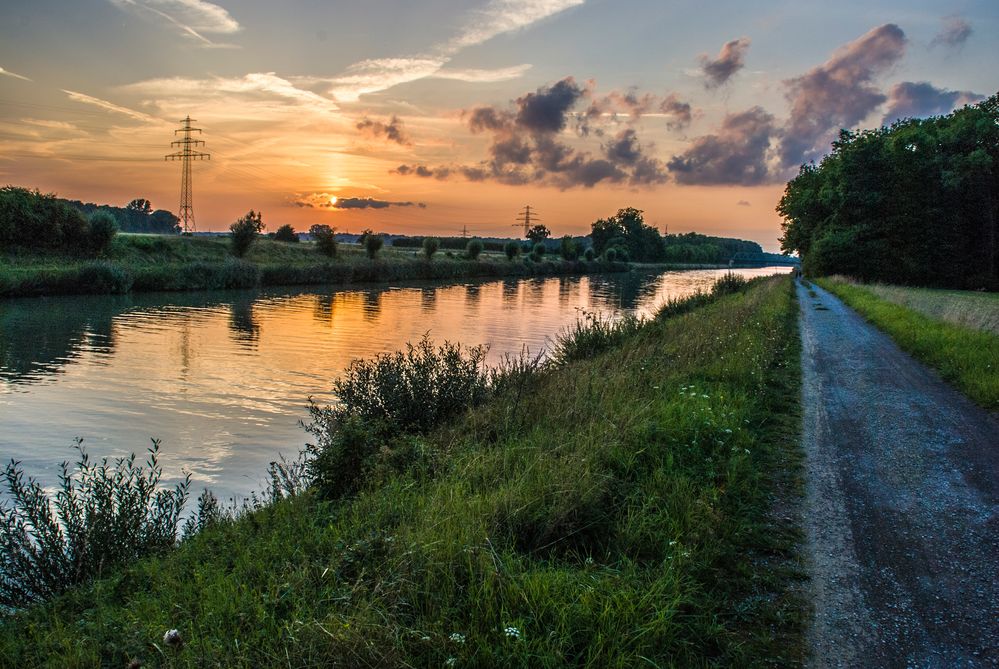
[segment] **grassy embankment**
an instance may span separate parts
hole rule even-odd
[[[940,373],[943,378],[955,385],[977,403],[993,412],[999,410],[999,331],[995,328],[999,321],[999,294],[962,291],[921,289],[878,285],[860,285],[838,277],[818,280],[818,284],[840,297],[844,302],[894,339],[901,348]]]
[[[795,510],[799,494],[798,407],[799,357],[794,296],[788,278],[771,278],[692,310],[681,309],[613,339],[611,349],[532,376],[446,426],[416,439],[434,467],[376,477],[356,498],[335,505],[305,493],[220,527],[208,528],[164,557],[142,560],[121,572],[19,614],[0,625],[0,658],[19,658],[19,666],[120,667],[137,658],[147,666],[410,666],[595,667],[798,666],[803,654]],[[162,635],[169,628],[178,628],[187,642],[179,652],[162,646]]]
[[[502,254],[482,254],[477,261],[437,253],[430,262],[413,250],[383,249],[375,260],[370,260],[358,246],[341,245],[335,258],[327,258],[318,253],[313,243],[283,243],[264,238],[258,240],[242,260],[232,257],[228,238],[218,238],[118,234],[104,257],[95,260],[62,255],[12,252],[0,256],[0,296],[14,296],[166,290],[190,290],[257,287],[263,285],[334,284],[420,279],[447,279],[464,277],[523,276],[614,271],[626,271],[627,263],[567,261],[552,256],[539,262],[527,261],[522,257],[509,262]]]

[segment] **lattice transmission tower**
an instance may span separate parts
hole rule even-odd
[[[541,220],[536,216],[535,212],[530,205],[526,205],[524,209],[520,211],[517,219],[518,223],[513,225],[513,227],[519,227],[523,224],[524,236],[526,238],[532,226],[532,223]]]
[[[206,145],[203,140],[195,139],[190,135],[194,132],[202,133],[202,129],[192,127],[191,123],[197,122],[188,116],[181,121],[182,127],[175,130],[175,136],[179,133],[183,133],[182,138],[171,142],[171,147],[179,147],[180,150],[165,156],[165,161],[182,160],[182,178],[179,217],[182,223],[184,233],[189,233],[195,230],[195,220],[193,208],[191,161],[210,159],[210,154],[198,151],[197,147]]]

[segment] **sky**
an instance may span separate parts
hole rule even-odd
[[[270,0],[35,0],[2,3],[0,16],[0,181],[89,202],[123,205],[135,197],[149,198],[155,208],[179,211],[181,163],[164,160],[182,118],[195,118],[210,159],[194,163],[194,208],[197,230],[222,230],[251,208],[260,212],[269,231],[287,222],[302,232],[321,222],[345,232],[375,231],[405,234],[516,236],[517,213],[528,203],[555,236],[587,233],[592,222],[627,206],[643,209],[647,222],[671,233],[690,231],[755,240],[771,251],[779,249],[780,219],[773,208],[802,163],[820,160],[840,128],[869,128],[901,118],[941,114],[998,92],[999,2],[985,1],[771,2],[637,0],[307,1],[274,3]]]

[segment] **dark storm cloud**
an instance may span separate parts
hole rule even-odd
[[[773,116],[758,106],[746,111],[726,116],[717,133],[696,138],[688,149],[681,154],[674,156],[668,163],[669,170],[678,183],[692,185],[738,185],[749,186],[767,183],[774,180],[768,167],[768,152],[772,138],[779,134]]]
[[[791,168],[818,157],[825,152],[828,142],[838,129],[854,127],[887,99],[873,84],[874,79],[897,63],[904,53],[907,40],[902,30],[894,24],[885,24],[874,29],[837,50],[827,61],[799,77],[786,82],[791,110],[790,118],[784,132],[779,152],[781,164],[784,168]]]
[[[350,197],[348,198],[340,197],[333,203],[327,206],[337,209],[382,209],[392,207],[410,207],[415,206],[421,208],[425,208],[427,204],[408,201],[389,201],[367,198]]]
[[[582,88],[570,76],[550,86],[540,88],[516,99],[511,108],[477,107],[462,114],[471,132],[492,135],[487,158],[475,165],[451,164],[431,167],[424,165],[399,165],[393,173],[443,180],[460,176],[471,181],[493,181],[509,185],[543,184],[565,189],[576,187],[590,188],[599,183],[627,183],[641,187],[667,181],[667,171],[662,162],[645,154],[634,130],[629,128],[617,134],[603,147],[604,155],[599,156],[571,147],[559,138],[581,100],[592,96],[592,87]],[[661,101],[655,96],[630,92],[609,94],[599,100],[597,116],[607,110],[626,113],[634,119],[655,108]]]
[[[406,133],[402,122],[398,117],[393,115],[388,123],[365,118],[356,124],[356,128],[363,133],[367,134],[374,137],[384,138],[388,141],[397,143],[401,145],[409,145],[410,141]]]
[[[682,129],[688,126],[692,119],[692,109],[689,103],[681,101],[675,93],[671,93],[663,99],[659,106],[659,110],[672,118],[667,123],[667,129]]]
[[[718,87],[728,82],[738,71],[744,67],[744,56],[751,43],[748,37],[741,37],[724,44],[716,58],[711,58],[704,54],[700,59],[702,72],[705,78],[705,85],[710,88]]]
[[[953,91],[937,88],[928,82],[902,82],[892,87],[888,96],[887,110],[884,119],[886,124],[902,118],[918,118],[949,113],[956,108],[983,100],[985,96],[968,91]]]
[[[573,77],[566,77],[550,87],[539,88],[535,93],[529,93],[516,100],[518,110],[515,121],[518,127],[530,131],[540,133],[556,133],[565,128],[567,114],[574,106],[583,94],[583,89],[577,85]]]
[[[940,45],[954,48],[962,46],[969,39],[973,32],[971,25],[965,19],[956,15],[951,15],[942,19],[943,25],[940,31],[933,39],[930,44],[930,47]]]

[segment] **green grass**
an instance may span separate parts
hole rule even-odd
[[[14,616],[0,625],[0,657],[20,666],[122,667],[135,658],[149,667],[320,667],[443,666],[474,667],[602,667],[799,666],[804,658],[796,512],[800,492],[797,309],[789,279],[772,277],[690,312],[649,322],[599,355],[561,365],[467,413],[459,421],[418,439],[434,455],[432,470],[376,476],[355,499],[335,505],[306,493],[196,536],[165,556],[139,561],[122,572]],[[179,652],[163,646],[162,636],[176,627],[187,641]]]
[[[284,243],[265,238],[257,240],[243,259],[237,261],[231,254],[229,239],[223,238],[120,234],[114,240],[108,252],[98,260],[52,254],[8,252],[0,255],[0,296],[13,296],[165,290],[193,290],[253,287],[263,285],[336,284],[422,279],[446,279],[472,277],[549,275],[627,270],[627,263],[568,261],[552,258],[541,262],[509,261],[501,254],[483,254],[477,261],[438,253],[431,262],[424,259],[421,250],[384,248],[375,260],[369,260],[359,246],[340,245],[337,257],[330,259],[317,253],[313,243]],[[108,266],[113,273],[123,275],[118,282],[92,280],[95,262],[106,275]]]
[[[981,296],[959,291],[923,291],[919,289],[862,286],[839,279],[820,279],[816,283],[829,290],[896,341],[901,348],[940,373],[943,378],[956,386],[977,403],[993,412],[999,410],[999,335],[943,320],[943,312],[962,313],[981,300],[985,303],[995,303],[996,295]],[[932,310],[933,315],[928,315],[915,308],[882,298],[882,293],[916,301]],[[947,301],[956,305],[949,308]]]

